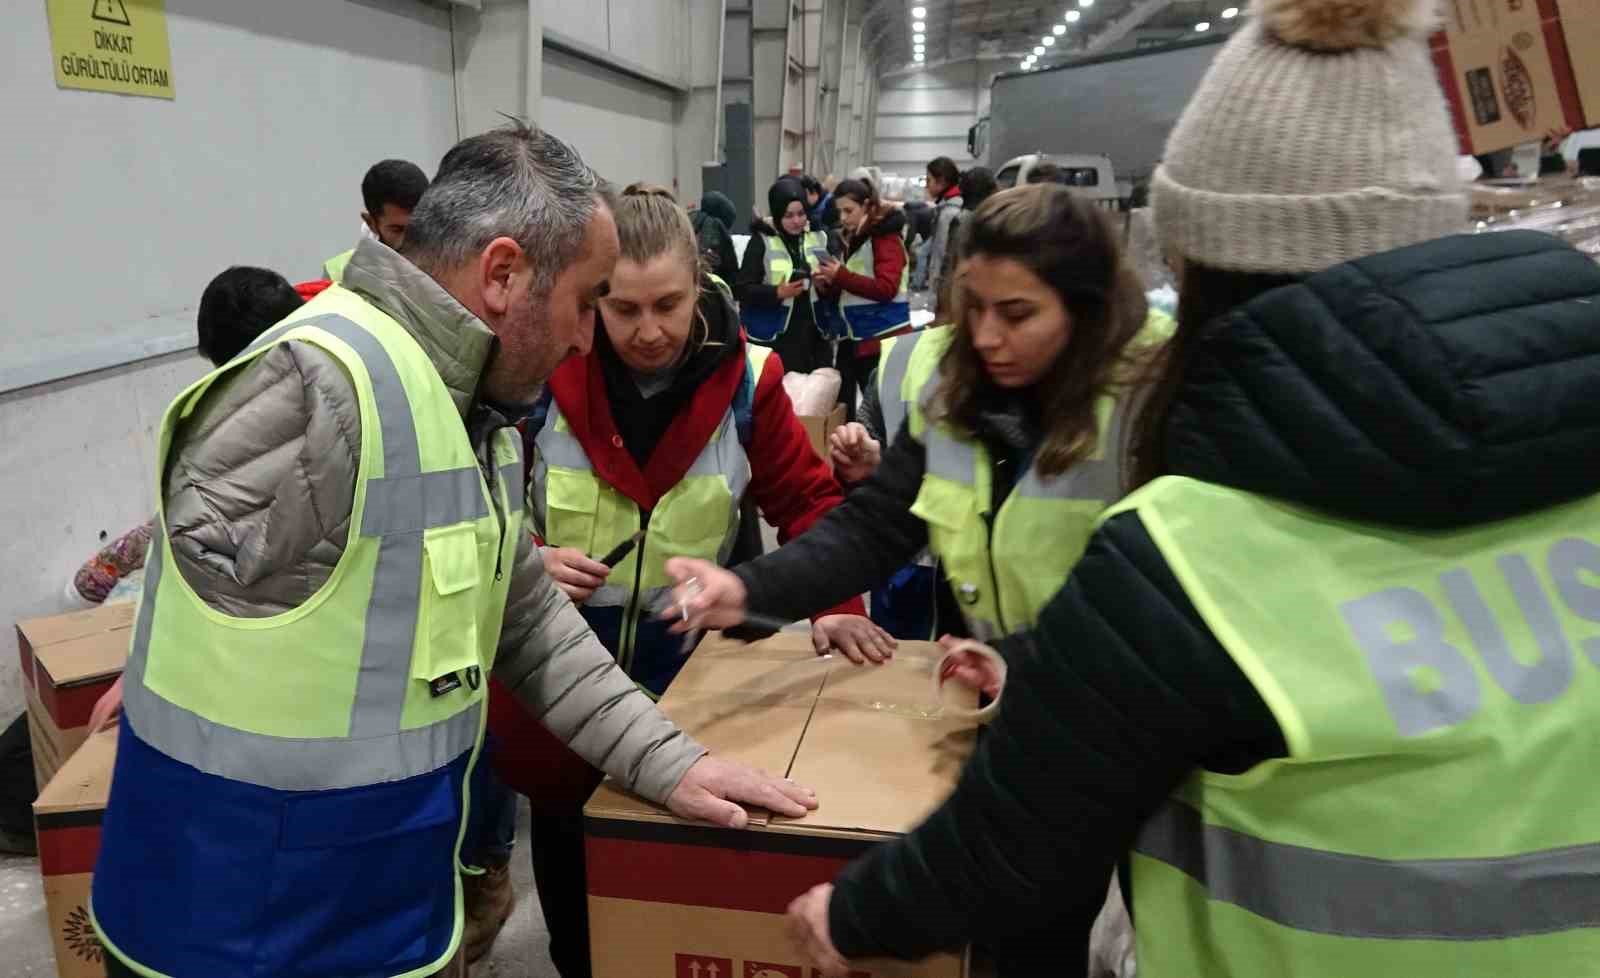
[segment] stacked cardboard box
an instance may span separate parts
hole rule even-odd
[[[59,978],[105,978],[105,951],[91,921],[88,907],[92,875],[100,844],[101,823],[108,798],[118,733],[115,727],[93,734],[59,769],[33,805],[46,907]]]
[[[1457,0],[1445,6],[1445,26],[1432,40],[1433,57],[1456,122],[1462,153],[1482,154],[1540,140],[1550,133],[1600,126],[1600,30],[1600,0]]]
[[[831,433],[845,421],[845,409],[842,404],[835,406],[829,414],[824,416],[798,415],[800,422],[806,430],[813,448],[823,460],[831,465],[831,455],[828,443]]]
[[[122,672],[128,654],[135,611],[134,603],[120,602],[85,611],[21,621],[16,624],[37,788],[42,790],[88,735],[88,719],[96,702]]]
[[[783,914],[789,902],[815,884],[831,881],[842,867],[871,847],[912,829],[948,795],[977,738],[972,721],[942,715],[933,697],[931,675],[940,651],[930,643],[902,643],[895,660],[881,667],[857,667],[838,656],[819,660],[806,633],[785,633],[749,646],[714,636],[703,642],[662,700],[661,709],[716,754],[790,777],[817,790],[821,808],[803,819],[787,820],[753,811],[749,829],[736,831],[686,823],[605,783],[586,806],[587,860],[594,974],[598,978],[632,978],[643,975],[689,978],[809,978],[786,932]],[[963,958],[942,955],[919,964],[868,962],[860,974],[880,978],[960,978],[967,973]]]

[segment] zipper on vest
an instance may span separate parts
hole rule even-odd
[[[640,531],[646,531],[634,553],[635,567],[632,593],[625,610],[619,647],[619,661],[628,675],[632,678],[638,625],[641,612],[639,605],[642,589],[643,566],[646,549],[648,545],[648,527],[653,511],[640,509]]]
[[[997,625],[1001,633],[991,638],[996,641],[1010,634],[1005,618],[998,581],[998,576],[994,558],[994,529],[997,518],[995,513],[985,512],[981,516],[986,528],[986,557]]]
[[[494,443],[500,429],[497,428],[489,432],[484,444],[484,454],[480,464],[487,486],[498,529],[498,541],[496,549],[495,582],[500,582],[503,577],[503,554],[508,518],[502,506],[497,469],[494,463]]]

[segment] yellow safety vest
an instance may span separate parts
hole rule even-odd
[[[1031,463],[997,510],[992,500],[991,467],[986,448],[968,433],[955,430],[947,422],[929,423],[925,407],[936,392],[938,367],[957,334],[952,328],[924,332],[910,355],[904,387],[916,393],[907,403],[910,431],[925,447],[926,469],[912,512],[928,524],[930,548],[941,563],[974,637],[990,641],[1032,626],[1046,603],[1059,590],[1086,547],[1100,512],[1122,495],[1118,452],[1129,401],[1117,391],[1104,394],[1097,403],[1099,436],[1095,452],[1058,477],[1043,477]],[[1161,342],[1170,334],[1171,320],[1153,313],[1137,342]]]
[[[879,302],[841,290],[839,298],[840,311],[850,338],[858,340],[872,339],[884,333],[905,327],[910,321],[909,289],[909,260],[902,265],[897,295],[889,302]],[[862,244],[847,260],[844,267],[852,273],[871,279],[875,277],[875,258],[872,241]]]
[[[795,297],[790,297],[773,306],[762,306],[746,303],[741,308],[741,318],[750,337],[758,342],[772,343],[786,331],[793,312]],[[788,283],[795,269],[794,262],[780,236],[764,236],[767,285],[780,286]],[[811,271],[815,272],[820,265],[813,252],[827,250],[827,237],[824,232],[808,231],[802,238],[802,252]]]
[[[343,274],[354,253],[354,248],[327,259],[323,265],[324,277],[336,283],[342,283]]]
[[[1132,866],[1139,972],[1152,978],[1199,978],[1277,974],[1324,978],[1358,975],[1448,978],[1590,974],[1600,958],[1600,783],[1594,776],[1600,746],[1600,498],[1594,496],[1510,520],[1461,530],[1415,531],[1350,522],[1278,500],[1171,476],[1155,481],[1105,514],[1135,511],[1201,617],[1273,711],[1289,753],[1236,776],[1196,772],[1140,833]]]
[[[514,429],[495,433],[488,469],[481,469],[453,398],[423,348],[398,323],[353,293],[333,286],[264,336],[252,348],[181,393],[164,416],[156,472],[164,472],[176,431],[211,386],[280,343],[310,343],[337,359],[354,384],[361,420],[361,450],[347,544],[327,584],[297,609],[264,618],[236,618],[208,606],[174,566],[161,505],[124,685],[126,717],[92,905],[98,930],[118,956],[148,974],[431,974],[454,956],[463,926],[456,851],[468,807],[466,786],[485,724],[486,673],[493,664],[522,520],[522,462]]]

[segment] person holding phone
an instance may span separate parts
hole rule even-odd
[[[855,387],[864,386],[878,359],[878,337],[909,326],[908,258],[904,240],[906,220],[900,210],[883,206],[872,184],[847,179],[836,188],[834,196],[847,234],[844,263],[824,255],[812,280],[819,296],[838,299],[844,335],[853,345],[839,357],[840,370],[849,373]]]
[[[778,353],[787,370],[806,373],[833,365],[831,310],[820,309],[812,279],[822,257],[840,252],[838,240],[830,231],[810,230],[804,187],[797,178],[782,177],[767,192],[772,221],[754,220],[735,289],[745,330],[751,342],[771,348]]]
[[[652,696],[661,694],[685,662],[683,642],[654,617],[670,591],[666,559],[688,555],[724,565],[730,560],[746,495],[786,540],[802,534],[843,500],[841,488],[811,446],[783,389],[780,356],[744,341],[729,292],[705,273],[689,217],[666,189],[637,184],[624,190],[614,210],[621,253],[599,307],[592,351],[557,368],[525,429],[533,465],[529,502],[545,568],[633,680]],[[536,814],[532,837],[536,879],[552,936],[552,957],[564,978],[588,973],[581,805],[602,774],[566,754],[572,779],[556,798],[544,785],[552,758],[528,755],[525,744],[551,740],[509,696],[491,708],[491,727],[502,745],[500,774],[530,797]],[[866,618],[860,597],[848,597],[813,621],[813,638],[819,650],[835,648],[854,658],[890,656],[895,642]]]

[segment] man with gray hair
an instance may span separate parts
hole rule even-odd
[[[708,755],[639,693],[544,572],[523,522],[522,457],[513,423],[561,359],[590,349],[596,305],[619,250],[606,188],[565,143],[518,125],[468,139],[451,149],[414,214],[402,255],[371,241],[358,246],[342,281],[262,336],[255,345],[181,394],[166,413],[158,443],[161,502],[125,683],[124,719],[91,907],[113,974],[205,978],[460,975],[463,921],[456,852],[470,800],[466,785],[481,742],[489,671],[573,750],[632,790],[686,817],[742,828],[745,801],[796,818],[817,803],[809,790]]]

